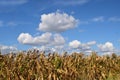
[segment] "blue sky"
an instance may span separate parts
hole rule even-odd
[[[56,0],[6,0],[0,0],[0,48],[5,51],[8,50],[26,50],[30,48],[51,48],[55,50],[60,49],[75,50],[79,50],[85,52],[90,52],[93,50],[104,53],[108,53],[115,52],[119,53],[120,45],[120,9],[119,11],[120,5],[119,6],[120,1],[118,0]]]

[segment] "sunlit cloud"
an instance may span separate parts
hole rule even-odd
[[[112,54],[113,53],[115,49],[113,45],[113,43],[109,42],[104,43],[106,44],[99,44],[97,45],[99,50],[99,52],[101,52],[103,54]]]
[[[61,13],[57,11],[52,13],[46,14],[41,15],[41,21],[39,25],[39,28],[37,28],[41,31],[48,32],[63,32],[67,30],[75,28],[78,24],[79,21],[72,16],[67,14],[68,13]]]
[[[33,36],[28,33],[22,33],[19,35],[17,41],[18,39],[19,43],[26,45],[39,46],[44,46],[42,45],[47,46],[60,46],[65,44],[65,40],[64,37],[63,37],[59,34],[54,34],[46,32],[47,33],[44,33],[41,35],[33,37]]]

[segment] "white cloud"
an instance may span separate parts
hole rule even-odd
[[[116,22],[120,22],[120,18],[116,17],[112,17],[108,19],[109,21]]]
[[[104,17],[102,16],[98,16],[100,17],[96,17],[92,19],[92,21],[97,22],[103,22],[104,21]]]
[[[54,36],[54,40],[53,44],[57,45],[56,44],[58,45],[63,44],[65,43],[65,39],[59,34],[55,34]]]
[[[81,52],[82,51],[90,50],[91,48],[91,46],[87,45],[89,44],[84,43],[80,45]]]
[[[89,41],[91,42],[84,43],[83,42],[80,46],[81,51],[85,52],[89,52],[93,50],[91,50],[91,46],[92,46],[96,44],[96,41]]]
[[[39,46],[35,46],[30,49],[33,49],[40,50],[41,51],[45,51],[50,49],[48,47],[43,45],[44,46],[37,47]]]
[[[0,4],[1,6],[14,5],[20,5],[28,2],[28,0],[0,0]]]
[[[57,46],[43,46],[45,45],[42,46],[38,47],[40,46],[35,46],[31,48],[34,49],[41,51],[44,51],[49,53],[50,52],[59,52],[57,53],[64,51],[64,46],[63,45]],[[31,49],[30,48],[30,50],[31,50]]]
[[[45,33],[40,36],[34,37],[32,36],[28,33],[21,33],[18,38],[18,41],[23,44],[32,45],[45,45],[49,43],[50,40],[51,42],[51,38],[52,34],[50,33]]]
[[[39,25],[39,29],[40,31],[49,32],[61,32],[65,31],[69,29],[75,28],[77,26],[78,22],[79,21],[72,16],[65,13],[61,13],[57,11],[58,12],[46,14],[41,15],[41,23]]]
[[[76,40],[75,40],[71,42],[70,41],[69,46],[72,48],[79,48],[81,43],[80,41]]]
[[[98,47],[100,51],[101,52],[105,54],[110,54],[114,52],[114,47],[112,43],[111,42],[107,42],[104,44],[99,44]]]
[[[96,41],[93,41],[85,43],[81,43],[80,41],[76,40],[75,40],[71,42],[70,41],[69,46],[74,49],[78,49],[83,52],[88,53],[88,52],[92,52],[91,46],[95,45],[96,43]]]
[[[77,40],[73,40],[73,41],[69,43],[69,46],[73,48],[79,48],[86,49],[90,49],[90,45],[91,46],[96,44],[96,41],[93,41],[85,43],[81,43],[81,42]]]
[[[65,5],[82,5],[89,2],[91,0],[59,0],[61,1],[57,1],[56,4]]]
[[[29,45],[33,45],[38,46],[36,45],[40,46],[38,45],[42,46],[44,45],[45,46],[55,46],[64,45],[65,41],[63,37],[59,34],[54,34],[54,35],[51,33],[47,32],[39,36],[34,37],[32,36],[28,33],[21,33],[18,38],[18,41],[23,44]]]
[[[0,49],[2,53],[3,54],[12,52],[17,51],[17,48],[13,46],[0,45]]]

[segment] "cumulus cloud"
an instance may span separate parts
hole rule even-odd
[[[87,53],[92,51],[91,49],[91,45],[92,46],[96,44],[96,41],[93,41],[85,43],[81,43],[81,42],[77,40],[73,40],[73,41],[69,43],[69,45],[71,48],[78,49],[83,52],[87,52]]]
[[[13,46],[0,45],[1,54],[2,52],[3,54],[12,52],[17,51],[17,48]]]
[[[112,43],[111,42],[107,42],[104,44],[99,44],[98,47],[100,51],[101,52],[105,54],[110,54],[114,52],[114,47]]]
[[[70,41],[69,46],[72,48],[79,48],[81,43],[80,41],[76,40],[75,40],[71,42]]]
[[[40,46],[38,45],[43,46],[41,45],[54,46],[52,45],[56,46],[60,45],[64,45],[65,41],[63,37],[59,34],[55,34],[53,35],[52,33],[46,32],[47,33],[43,33],[42,35],[34,37],[32,36],[28,33],[21,33],[18,38],[18,41],[23,44],[29,45],[33,45],[38,46],[36,45]]]
[[[91,42],[83,43],[80,45],[80,50],[84,52],[92,52],[91,46],[95,45],[96,43],[96,41],[89,41]]]
[[[45,33],[40,36],[34,37],[32,36],[28,33],[21,33],[18,38],[18,41],[23,44],[34,45],[45,45],[49,43],[50,40],[51,42],[51,38],[52,34],[50,33]]]
[[[67,1],[63,0],[59,0],[61,1],[57,1],[56,4],[67,5],[82,5],[90,1],[91,0],[65,0]]]
[[[0,0],[0,4],[1,6],[14,5],[20,5],[28,2],[28,0]]]
[[[61,13],[57,11],[58,12],[46,14],[41,15],[41,23],[39,24],[39,28],[37,28],[41,31],[48,32],[61,32],[65,31],[69,29],[75,28],[77,26],[78,22],[78,20],[73,17],[74,16],[69,15],[66,13]]]
[[[58,52],[62,53],[60,52],[64,51],[64,45],[56,46],[44,46],[44,45],[39,47],[37,46],[32,47],[32,49],[35,49],[40,51],[44,51],[48,53],[51,52],[56,52],[60,53]]]
[[[38,47],[39,46],[35,46],[30,49],[30,50],[35,49],[41,51],[43,51],[50,52],[52,48],[50,48],[47,46],[43,46],[45,45]]]
[[[55,34],[54,36],[54,40],[53,45],[60,45],[65,43],[65,39],[59,34]]]

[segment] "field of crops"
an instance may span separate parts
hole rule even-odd
[[[26,54],[21,52],[22,53],[12,54],[8,54],[4,55],[0,54],[0,80],[120,80],[120,56],[119,56],[115,54],[103,56],[99,56],[94,52],[90,54],[92,55],[86,56],[82,53],[71,53],[73,54],[65,53],[67,52],[61,54],[61,55],[57,53],[51,53],[47,55],[46,54],[45,52],[29,51]]]

